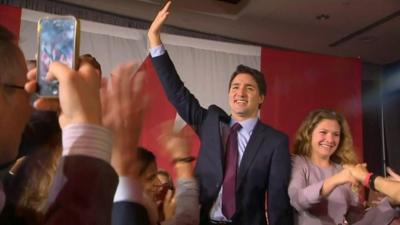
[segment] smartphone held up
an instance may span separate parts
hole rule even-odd
[[[38,96],[42,97],[53,98],[57,98],[59,93],[58,84],[58,80],[53,80],[49,81],[45,79],[48,72],[49,66],[53,61],[58,61],[65,64],[71,68],[75,68],[77,56],[79,52],[78,48],[79,42],[77,41],[79,37],[79,22],[74,16],[52,16],[39,19],[37,31],[38,35],[37,69]]]

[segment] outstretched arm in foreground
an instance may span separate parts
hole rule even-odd
[[[387,170],[391,176],[390,178],[385,178],[378,175],[373,182],[375,190],[380,192],[391,198],[392,202],[398,205],[400,204],[400,176],[390,169]],[[361,183],[362,183],[368,187],[370,182],[365,180],[371,179],[371,173],[367,169],[365,164],[359,164],[355,166],[345,165],[345,167],[349,169],[354,177]]]

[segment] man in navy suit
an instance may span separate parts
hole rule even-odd
[[[169,7],[172,2],[168,2],[155,18],[148,32],[152,62],[169,100],[174,106],[182,118],[195,130],[201,141],[201,147],[195,171],[200,186],[201,224],[239,224],[262,225],[267,224],[265,213],[265,194],[268,193],[268,216],[269,224],[274,225],[292,224],[292,211],[287,193],[291,167],[288,146],[288,139],[286,135],[261,122],[257,117],[259,108],[264,99],[266,88],[263,73],[243,65],[238,66],[231,78],[229,85],[229,103],[231,116],[215,105],[211,105],[208,109],[201,107],[198,101],[183,84],[178,75],[172,62],[161,41],[160,30],[169,15]],[[224,167],[230,167],[225,164],[225,154],[229,130],[235,123],[239,123],[241,128],[237,134],[237,151],[239,156],[235,159],[237,163],[236,181],[233,187],[225,186],[224,179]],[[230,189],[235,192],[229,199],[234,199],[234,214],[224,212],[223,201],[224,189]]]

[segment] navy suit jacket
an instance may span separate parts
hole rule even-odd
[[[111,165],[102,160],[86,156],[75,155],[71,156],[63,157],[61,163],[64,180],[60,190],[55,200],[51,205],[46,215],[45,224],[48,225],[53,224],[61,225],[66,224],[105,225],[111,224],[111,214],[114,194],[118,183],[118,177]]]
[[[146,208],[142,205],[138,203],[125,201],[122,201],[118,202],[114,202],[113,204],[112,215],[112,225],[149,225],[150,223],[148,215]]]
[[[237,207],[236,212],[232,219],[233,224],[260,225],[266,224],[265,209],[265,193],[268,192],[268,214],[270,225],[280,225],[293,224],[292,210],[287,191],[291,170],[291,164],[288,146],[288,139],[286,135],[259,121],[258,121],[247,145],[238,171],[236,191]],[[207,109],[201,107],[198,101],[183,84],[178,75],[169,55],[166,53],[160,56],[152,58],[152,62],[169,100],[174,106],[182,118],[195,130],[201,141],[201,145],[198,160],[196,164],[195,173],[200,185],[201,224],[208,224],[210,210],[217,197],[223,181],[223,165],[224,145],[221,131],[224,123],[229,124],[230,119],[229,115],[216,105],[212,105]]]
[[[118,183],[118,177],[111,165],[101,160],[92,157],[77,155],[67,156],[62,157],[57,173],[64,177],[59,181],[54,181],[58,191],[49,194],[51,199],[53,193],[55,198],[45,216],[44,220],[39,220],[35,217],[29,217],[36,213],[25,211],[23,215],[16,215],[13,206],[10,206],[1,212],[0,217],[0,224],[18,224],[69,225],[73,224],[78,225],[111,225],[111,214],[114,194]]]

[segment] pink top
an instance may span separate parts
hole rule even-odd
[[[325,168],[321,168],[315,165],[308,159],[302,156],[294,156],[292,159],[292,172],[291,179],[288,190],[291,204],[296,210],[295,217],[295,224],[302,225],[316,225],[345,224],[346,219],[354,224],[362,225],[367,224],[385,225],[389,223],[398,212],[392,208],[386,198],[375,208],[365,211],[363,207],[359,202],[358,194],[352,191],[350,184],[346,184],[336,187],[328,197],[324,198],[320,196],[320,191],[322,187],[324,180],[339,172],[343,167],[338,164],[333,164],[329,167]]]

